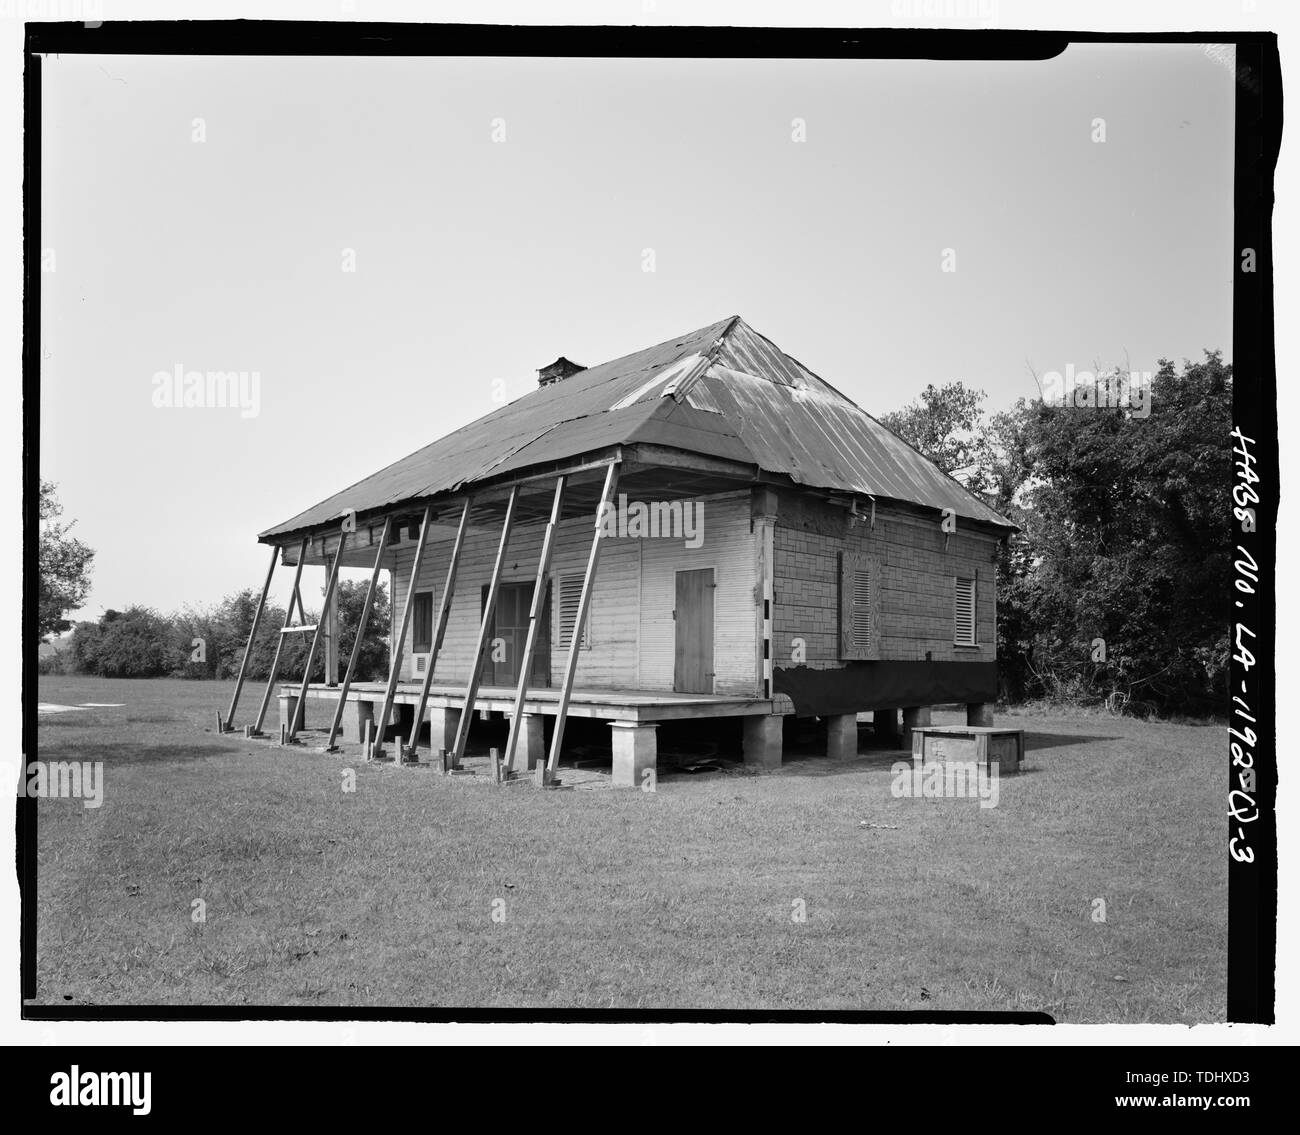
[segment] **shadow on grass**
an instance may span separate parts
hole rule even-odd
[[[1122,737],[1117,736],[1086,734],[1055,734],[1031,732],[1026,731],[1024,735],[1026,755],[1033,751],[1082,744],[1089,744],[1122,740]]]
[[[232,751],[229,745],[215,740],[209,743],[197,738],[182,744],[134,744],[123,741],[103,742],[88,738],[80,742],[38,746],[38,758],[43,761],[101,761],[114,765],[169,762],[178,763],[231,755]]]

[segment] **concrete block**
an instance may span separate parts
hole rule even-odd
[[[368,722],[372,727],[375,719],[375,704],[371,701],[362,701],[358,700],[350,705],[347,715],[351,718],[355,731],[355,738],[358,743],[365,743]]]
[[[509,770],[513,772],[531,771],[546,760],[545,737],[545,717],[540,714],[526,714],[522,716],[521,731]]]
[[[657,725],[652,723],[642,723],[610,722],[613,759],[613,785],[621,787],[642,788],[645,770],[657,770]]]
[[[993,704],[987,703],[968,703],[966,707],[966,723],[970,726],[994,727]]]
[[[743,718],[743,744],[744,764],[756,768],[779,768],[782,762],[782,715],[750,715]]]
[[[856,757],[858,750],[858,739],[856,714],[847,714],[827,717],[827,756],[832,759],[841,760],[849,760]]]
[[[903,727],[902,748],[911,749],[913,742],[913,731],[919,727],[932,725],[931,716],[931,706],[905,707],[903,711]]]
[[[295,727],[292,716],[297,709],[299,700],[298,695],[291,695],[281,694],[279,698],[280,722],[285,729],[293,731]],[[301,728],[301,723],[296,728]]]
[[[457,729],[460,721],[461,710],[452,708],[431,708],[429,712],[430,724],[430,737],[429,744],[430,752],[435,754],[440,750],[449,750],[453,748]]]

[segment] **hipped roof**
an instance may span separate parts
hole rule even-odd
[[[422,501],[537,466],[545,467],[615,447],[640,443],[741,462],[800,485],[955,511],[957,516],[1012,530],[1014,526],[896,435],[737,316],[732,317],[543,386],[432,443],[260,534],[264,542],[336,522],[348,509],[362,514]]]

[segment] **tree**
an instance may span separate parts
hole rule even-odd
[[[178,668],[184,656],[178,649],[174,625],[169,620],[152,609],[133,605],[122,612],[106,611],[98,626],[91,655],[91,672],[111,678],[166,676]]]
[[[987,460],[981,449],[982,403],[986,396],[983,391],[969,389],[959,380],[937,387],[928,384],[918,401],[882,416],[881,421],[945,472],[953,476],[975,492],[985,488],[983,463]]]
[[[391,614],[387,588],[379,583],[356,670],[355,679],[361,681],[382,679],[387,677],[389,665],[389,639]],[[369,581],[347,581],[339,579],[340,660],[342,669],[346,667],[354,645]]]
[[[1026,494],[1026,535],[1036,557],[1028,605],[1035,628],[1033,669],[1044,675],[1079,675],[1075,683],[1096,687],[1120,704],[1200,711],[1221,705],[1227,666],[1232,541],[1221,502],[1231,474],[1232,377],[1219,352],[1207,352],[1202,363],[1185,362],[1180,375],[1169,360],[1161,360],[1151,386],[1150,416],[1140,417],[1129,408],[1055,407],[1038,404],[1024,417],[1030,478]],[[1105,644],[1105,662],[1092,660],[1098,638]]]
[[[998,560],[998,660],[1003,697],[1050,696],[1127,708],[1204,712],[1222,707],[1229,654],[1231,532],[1223,517],[1224,488],[1230,483],[1232,373],[1219,352],[1207,351],[1201,363],[1184,362],[1181,373],[1163,359],[1151,383],[1150,406],[1051,405],[1021,400],[1009,410],[984,419],[981,395],[953,382],[942,388],[928,387],[921,400],[882,420],[1020,527],[1003,545]]]
[[[68,535],[76,521],[61,524],[57,521],[63,510],[56,496],[56,485],[41,479],[39,490],[38,589],[38,637],[43,643],[49,635],[63,633],[73,625],[64,617],[68,611],[77,609],[85,602],[90,586],[90,566],[95,553],[87,545]]]

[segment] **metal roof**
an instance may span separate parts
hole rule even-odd
[[[739,461],[804,485],[953,510],[957,515],[1011,530],[1014,526],[843,395],[735,316],[649,348],[587,369],[536,390],[442,438],[259,535],[263,541],[335,521],[349,508],[359,513],[426,499],[484,480],[625,444],[644,443]]]

